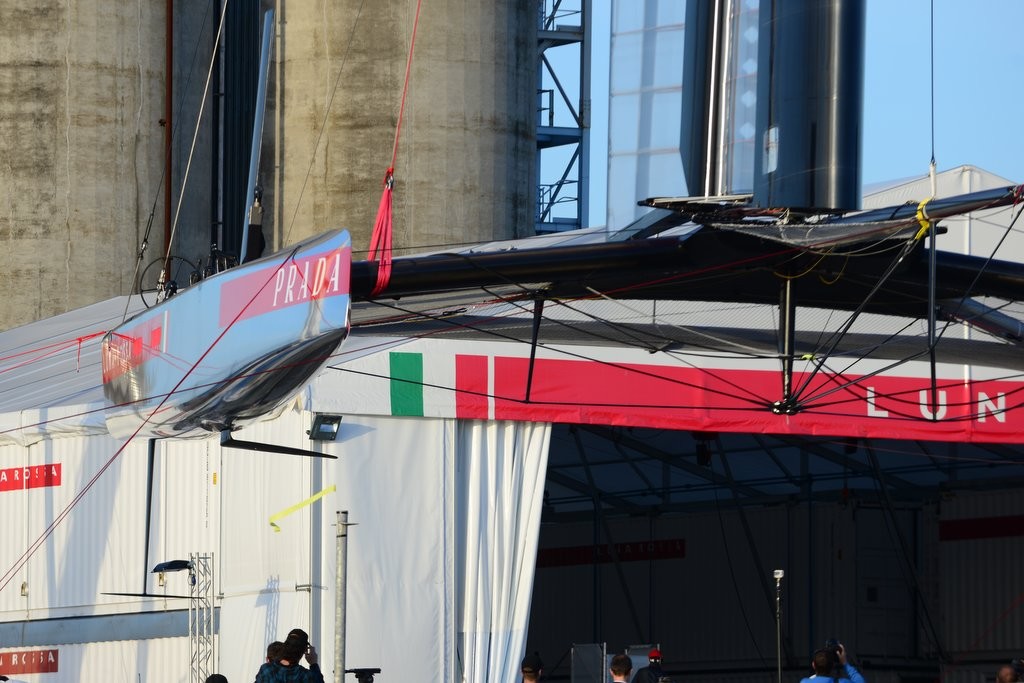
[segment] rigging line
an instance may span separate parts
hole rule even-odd
[[[163,186],[166,181],[167,162],[161,165],[160,175],[158,180],[141,245],[136,259],[135,268],[132,278],[132,287],[141,286],[139,281],[141,264],[144,259],[155,218],[155,211],[161,195]],[[212,0],[207,5],[207,11],[203,13],[203,19],[198,31],[189,68],[184,85],[179,96],[177,113],[180,114],[184,107],[185,96],[188,91],[194,72],[200,45],[200,39],[204,32],[208,16],[212,13]],[[178,134],[178,116],[174,116],[172,123],[170,138],[172,143]],[[125,302],[125,308],[122,314],[121,323],[128,318],[128,310],[131,298],[130,293]],[[171,154],[171,146],[167,145],[164,158],[165,162]]]
[[[1024,204],[1021,205],[1016,214],[1011,220],[1009,224],[980,267],[969,285],[965,289],[965,293],[960,299],[956,309],[952,312],[954,316],[958,314],[971,292],[976,286],[982,275],[994,259],[995,255],[999,250],[1008,237],[1017,221],[1024,210]]]
[[[411,380],[406,378],[396,377],[389,374],[356,369],[330,364],[327,368],[333,371],[427,388],[442,390],[461,395],[499,400],[506,403],[536,408],[552,407],[556,408],[568,405],[594,408],[688,410],[699,411],[708,409],[707,404],[628,403],[587,401],[577,401],[569,403],[559,400],[541,400],[531,399],[530,403],[517,396],[508,396],[491,392],[471,390],[424,381]],[[715,410],[726,412],[738,412],[752,410],[748,407],[715,406]],[[655,375],[659,379],[676,384],[686,383]],[[690,429],[681,427],[679,431]],[[603,361],[590,359],[598,363]],[[618,368],[630,371],[630,368]],[[614,365],[610,363],[604,362],[603,364]]]
[[[562,307],[609,327],[635,342],[631,344],[626,343],[617,337],[602,335],[592,330],[580,327],[575,322],[546,317],[548,323],[572,330],[578,335],[618,344],[629,348],[645,350],[651,353],[659,352],[674,356],[672,350],[654,346],[635,333],[631,323],[612,321],[595,315],[567,303],[568,300],[549,299]],[[737,356],[753,359],[775,359],[777,354],[757,350],[752,347],[743,347],[726,339],[719,339],[695,329],[684,326],[674,326],[666,322],[663,325],[718,341],[725,346],[735,346],[746,350],[733,352],[731,349],[693,343],[685,343],[691,355],[735,358]],[[659,330],[658,334],[664,342],[684,344],[682,340],[668,336]],[[589,301],[590,299],[581,298],[570,301]],[[697,353],[714,350],[715,354]],[[510,305],[519,306],[512,301]],[[527,310],[520,306],[523,313]],[[688,366],[697,367],[688,362]]]
[[[899,338],[903,332],[915,324],[915,321],[910,321],[903,327],[891,333],[884,339],[871,345],[851,348],[840,354],[835,354],[835,346],[831,349],[833,355],[819,354],[817,349],[811,352],[813,358],[820,358],[823,365],[831,358],[840,358],[853,354],[861,354],[851,360],[840,370],[828,369],[832,373],[838,375],[845,375],[858,364],[866,361],[872,353],[886,347],[891,342]],[[915,360],[927,352],[923,350],[897,360],[885,367],[883,371],[891,369]],[[802,402],[813,400],[818,397],[812,394]]]
[[[731,398],[740,399],[742,394],[753,400],[760,401],[763,397],[752,390],[720,375],[711,369],[699,366],[693,362],[682,358],[680,354],[662,350],[660,351],[668,356],[685,368],[689,368],[701,371],[705,375],[714,379],[724,385],[731,387],[739,392],[734,394],[725,394]],[[750,358],[759,359],[775,358],[774,354],[764,354],[760,355],[750,354]],[[549,322],[557,323],[566,327],[579,330],[573,327],[568,322],[549,319]],[[634,345],[632,347],[651,351],[646,343]],[[596,318],[594,319],[614,326],[618,324]],[[604,338],[585,330],[584,334],[589,334],[598,338]],[[582,311],[578,311],[584,315],[590,315]],[[718,350],[711,347],[706,347],[712,350]],[[618,341],[608,337],[610,341]]]
[[[739,604],[739,610],[744,622],[749,638],[762,665],[767,663],[758,646],[758,639],[755,635],[748,616],[745,603],[740,594],[734,563],[729,547],[729,536],[725,528],[724,517],[721,507],[718,492],[720,485],[715,485],[710,489],[713,494],[716,514],[717,518],[727,566],[734,593]],[[724,452],[722,454],[724,460]]]
[[[730,351],[734,349],[750,354],[756,357],[762,357],[765,352],[754,347],[744,345],[724,338],[709,334],[692,326],[680,325],[664,320],[656,314],[651,317],[655,325],[659,326],[663,325],[677,331],[696,335],[703,338],[720,343],[725,346],[725,351]],[[596,296],[614,304],[637,316],[648,317],[647,313],[626,304],[623,300],[614,298],[592,288],[586,288]],[[571,310],[588,316],[592,315],[563,302],[562,304]],[[719,351],[724,349],[708,346],[707,348]]]
[[[851,312],[846,321],[837,331],[830,335],[829,345],[822,358],[826,358],[834,352],[843,338],[851,328],[874,296],[881,288],[906,256],[914,247],[916,240],[911,240],[906,243],[899,257],[893,260],[855,309]],[[820,370],[823,360],[815,360],[811,363],[812,369],[803,380],[801,384],[793,393],[793,398],[797,399]],[[796,401],[796,405],[800,405],[802,401]]]
[[[284,243],[289,243],[291,231],[295,224],[303,195],[311,175],[317,152],[320,148],[321,141],[328,121],[328,115],[331,110],[350,51],[351,51],[354,37],[365,1],[361,0],[357,9],[345,50],[334,85],[328,98],[323,119],[314,142],[313,151],[310,156],[309,163],[297,196],[292,216],[284,236]]]
[[[0,374],[10,371],[53,356],[74,346],[79,346],[83,343],[104,335],[105,331],[84,334],[78,337],[40,346],[35,346],[4,356],[0,357],[0,364],[29,354],[40,354],[31,358],[13,365],[0,368]]]
[[[921,610],[927,629],[936,648],[940,662],[948,662],[949,658],[942,645],[938,631],[932,619],[928,603],[916,571],[911,562],[911,557],[905,536],[899,526],[899,522],[895,515],[895,508],[876,454],[871,446],[870,442],[865,442],[864,447],[875,475],[876,486],[885,504],[886,518],[890,526],[890,530],[897,538],[899,545],[901,564],[906,574],[906,578],[910,581]]]
[[[10,569],[0,579],[0,593],[14,577],[17,571],[21,569],[92,488],[100,478],[157,413],[161,411],[167,401],[196,369],[226,334],[237,322],[265,288],[270,284],[285,264],[294,259],[297,250],[293,250],[291,255],[275,268],[266,281],[256,291],[246,304],[242,306],[230,322],[175,385],[148,414],[130,436],[101,467],[83,488],[34,542],[26,550]]]
[[[584,470],[588,485],[592,492],[592,497],[594,505],[594,513],[597,517],[605,536],[608,548],[623,592],[626,600],[636,633],[646,640],[635,605],[630,593],[628,582],[614,542],[611,528],[601,502],[601,490],[596,483],[590,462],[586,456],[586,452],[578,429],[570,425],[570,431],[574,439],[578,454]]]
[[[934,170],[936,158],[935,155],[935,5],[934,0],[930,0],[930,5],[930,110],[931,155],[930,164],[932,170],[933,182],[933,195],[935,194],[934,189]]]
[[[667,378],[663,375],[652,372],[641,371],[634,366],[620,364],[576,353],[560,347],[545,347],[553,352],[569,356],[573,358],[591,361],[631,373],[670,382],[677,385],[698,389],[706,393],[713,393],[738,400],[749,402],[752,407],[767,407],[771,404],[763,397],[758,395],[750,399],[727,393],[721,390],[710,388],[703,384],[698,384],[677,379]],[[491,330],[487,330],[478,328],[427,313],[420,314],[434,321],[447,324],[451,326],[481,332],[492,336],[521,344],[529,343],[516,337]],[[379,305],[391,307],[401,310],[399,307],[390,305],[383,302],[375,302]]]
[[[863,419],[871,419],[878,422],[898,424],[902,421],[917,423],[925,422],[932,423],[937,422],[920,413],[921,403],[908,400],[889,397],[891,402],[886,405],[886,415],[859,415]],[[851,416],[849,411],[831,410],[826,409],[831,406],[849,405],[854,399],[848,399],[815,405],[814,414],[819,417],[832,416],[843,419],[847,419]],[[938,422],[944,425],[953,425],[961,423],[973,423],[977,421],[977,415],[971,412],[960,415],[944,416]],[[900,410],[890,404],[911,405],[919,409],[915,412]],[[1022,403],[1000,411],[993,411],[992,415],[1008,412],[1013,409],[1020,408]],[[968,404],[960,403],[952,407],[963,407]]]
[[[197,113],[193,136],[183,175],[181,188],[172,222],[171,233],[167,246],[165,261],[170,259],[171,246],[174,242],[175,233],[178,225],[191,167],[193,161],[203,115],[209,96],[210,85],[221,39],[229,0],[224,0],[220,19],[214,41],[212,53],[198,113]]]
[[[295,258],[296,250],[270,273],[269,277],[249,300],[231,320],[217,337],[174,386],[145,418],[109,460],[105,462],[67,506],[53,520],[36,541],[32,543],[29,547],[0,578],[0,593],[9,584],[18,570],[26,565],[36,552],[88,493],[99,479],[121,455],[128,446],[157,413],[161,411],[167,401],[200,365],[206,357],[227,333],[239,320],[260,294],[272,281],[285,264]]]
[[[394,168],[397,159],[398,145],[403,118],[410,77],[412,60],[413,56],[420,13],[422,0],[417,0],[416,10],[414,18],[409,51],[407,57],[407,61],[402,94],[394,138],[392,155],[390,167]]]

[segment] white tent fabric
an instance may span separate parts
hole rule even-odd
[[[322,508],[322,527],[330,530],[336,508],[349,511],[346,598],[348,614],[345,642],[345,668],[380,666],[387,680],[438,680],[447,683],[511,683],[516,679],[528,624],[550,434],[550,424],[346,415],[337,442],[330,447],[340,458],[327,465],[326,483],[335,483],[336,491]],[[321,600],[326,623],[334,598],[332,585]],[[325,577],[336,577],[332,553],[325,553]],[[328,641],[321,650],[322,662],[329,662],[334,649]]]
[[[457,433],[455,556],[459,623],[457,663],[462,666],[455,680],[506,683],[516,681],[528,627],[551,424],[471,421],[458,423]]]

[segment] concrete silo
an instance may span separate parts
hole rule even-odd
[[[0,208],[0,290],[5,294],[0,310],[0,330],[96,302],[129,291],[139,238],[158,190],[162,165],[164,100],[164,7],[162,3],[127,3],[96,0],[68,3],[50,1],[27,3],[4,0],[0,25]]]
[[[431,0],[422,2],[395,171],[394,242],[396,252],[533,234],[537,3],[501,0],[481,4],[462,0]],[[265,193],[264,233],[273,249],[334,226],[351,230],[357,259],[363,257],[368,247],[386,170],[390,163],[417,7],[417,0],[394,0],[376,3],[345,0],[314,7],[277,3],[277,39],[270,82],[261,171]]]

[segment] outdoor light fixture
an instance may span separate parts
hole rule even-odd
[[[194,586],[196,582],[195,566],[193,562],[188,560],[172,560],[163,562],[158,564],[152,569],[151,573],[158,574],[159,578],[159,585],[164,586],[164,574],[168,572],[188,571],[189,575],[188,579],[190,585]],[[177,596],[181,598],[186,596]]]
[[[153,568],[151,573],[161,573],[178,571],[189,570],[192,568],[192,563],[187,560],[172,560],[160,563]]]
[[[335,441],[339,432],[342,416],[329,414],[323,414],[317,413],[314,418],[311,429],[307,431],[310,440],[323,441]]]

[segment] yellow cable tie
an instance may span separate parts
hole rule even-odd
[[[337,486],[331,485],[302,501],[271,516],[269,521],[275,532],[281,532],[280,528],[275,522],[315,502],[326,495],[335,491]]]
[[[930,197],[919,203],[916,214],[916,218],[921,227],[914,237],[915,241],[920,240],[928,232],[931,227],[931,220],[928,218],[926,210],[926,204],[934,198]]]

